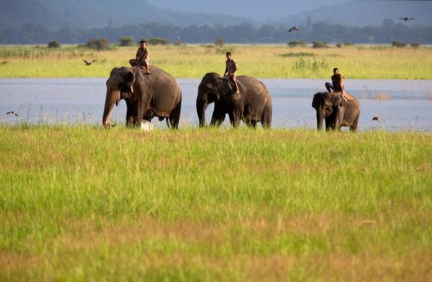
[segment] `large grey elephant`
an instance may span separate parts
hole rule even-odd
[[[222,77],[216,73],[207,73],[203,78],[198,88],[198,93],[196,103],[197,112],[199,120],[200,127],[205,126],[205,110],[210,103],[215,103],[214,109],[211,121],[211,126],[218,126],[224,121],[226,114],[228,114],[232,125],[236,127],[240,125],[240,121],[242,120],[249,126],[255,127],[259,121],[264,128],[270,128],[272,119],[272,100],[269,92],[265,85],[260,81],[253,77],[247,76],[238,76],[237,80],[240,93],[234,95],[234,85],[228,78]]]
[[[315,94],[312,103],[312,107],[316,109],[317,127],[319,131],[323,125],[323,119],[325,119],[326,126],[326,130],[340,130],[341,126],[349,126],[351,131],[356,132],[358,125],[360,113],[360,105],[357,99],[350,95],[351,99],[346,101],[337,93],[332,92],[320,92]]]
[[[152,66],[152,74],[145,74],[144,70],[138,67],[128,67],[114,68],[111,72],[110,76],[106,83],[107,87],[106,99],[103,116],[103,125],[109,127],[110,123],[109,120],[115,104],[117,105],[121,99],[125,100],[127,105],[126,126],[135,125],[140,125],[143,119],[150,120],[156,116],[162,121],[165,117],[169,128],[178,128],[181,110],[182,92],[176,79],[172,76],[156,66]]]

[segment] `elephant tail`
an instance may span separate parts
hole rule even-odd
[[[168,120],[167,118],[167,126],[173,129],[178,129],[180,117],[182,100],[182,94],[181,89],[179,95],[180,97],[180,98],[177,104],[173,110],[172,109],[171,113]],[[168,123],[169,121],[169,125]]]
[[[272,104],[270,100],[266,105],[264,109],[261,121],[263,127],[266,128],[271,128],[272,118]]]

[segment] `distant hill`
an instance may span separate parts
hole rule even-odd
[[[312,22],[326,22],[334,24],[339,24],[353,26],[366,26],[373,25],[378,26],[382,25],[385,19],[389,19],[393,20],[394,24],[403,23],[409,26],[420,25],[432,26],[432,1],[354,1],[338,5],[332,6],[324,6],[320,8],[301,13],[275,21],[274,24],[291,25],[302,25],[306,26],[307,22],[307,16],[311,17]],[[414,17],[416,20],[405,22],[399,19],[401,17]]]
[[[208,13],[211,9],[211,13],[224,14],[235,16],[241,15],[264,23],[269,19],[275,20],[293,15],[319,7],[325,3],[325,5],[336,5],[353,0],[309,0],[305,1],[293,0],[268,0],[264,1],[248,0],[218,0],[209,5],[209,1],[197,0],[189,0],[185,1],[173,0],[148,0],[148,3],[156,7],[170,9],[178,11],[186,11],[203,12]]]
[[[218,24],[234,25],[244,22],[257,24],[251,20],[246,18],[202,13],[178,12],[156,8],[148,4],[146,0],[39,0],[0,0],[0,6],[2,10],[0,14],[0,26],[4,27],[14,27],[29,23],[36,24],[40,24],[46,27],[55,28],[73,27],[88,28],[95,28],[108,27],[110,20],[113,27],[118,27],[126,25],[134,25],[143,23],[156,22],[166,25],[169,24],[181,27],[192,25],[208,25],[212,26]]]

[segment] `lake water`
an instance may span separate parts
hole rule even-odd
[[[81,123],[101,124],[106,92],[105,78],[68,78],[66,79],[0,79],[0,123],[12,123],[18,121],[28,121],[34,123],[66,123],[70,124]],[[382,129],[395,131],[400,130],[432,131],[432,80],[345,80],[345,86],[347,91],[359,99],[361,106],[359,130],[371,130]],[[315,110],[311,106],[313,96],[316,92],[325,90],[324,84],[327,80],[319,79],[262,79],[268,88],[273,98],[273,128],[316,128]],[[181,120],[180,126],[198,126],[198,121],[195,106],[197,91],[200,79],[178,79],[183,92]],[[114,110],[111,123],[125,124],[126,107],[123,100]],[[154,119],[153,123],[160,128],[166,128],[165,122],[160,122]],[[209,106],[206,114],[208,123],[214,106]],[[384,95],[391,98],[388,100],[377,100],[375,96]],[[16,111],[20,116],[5,115],[9,111]],[[228,116],[223,126],[229,126]],[[380,121],[372,121],[372,117],[378,117]]]

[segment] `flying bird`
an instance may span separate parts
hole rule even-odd
[[[372,121],[379,121],[379,118],[375,116],[376,117],[373,117]]]
[[[296,26],[295,26],[291,28],[287,31],[290,32],[294,30],[297,31],[301,30]]]
[[[12,114],[18,117],[19,115],[13,111],[10,111],[6,113],[7,115]]]
[[[86,66],[90,66],[92,63],[96,61],[97,60],[94,60],[90,62],[89,62],[85,60],[82,60],[85,62]]]
[[[410,17],[404,17],[399,19],[406,21],[410,20],[414,20],[414,18]]]

